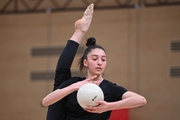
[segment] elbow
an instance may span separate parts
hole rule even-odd
[[[145,97],[141,96],[139,102],[140,100],[140,104],[143,105],[147,104],[147,101]]]
[[[50,105],[48,103],[45,97],[42,101],[42,105],[46,107]]]

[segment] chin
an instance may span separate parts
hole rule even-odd
[[[97,72],[93,74],[99,76],[103,74],[101,72]]]

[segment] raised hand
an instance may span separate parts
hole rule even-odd
[[[95,4],[90,4],[86,9],[84,13],[83,17],[75,22],[75,29],[77,29],[83,32],[86,32],[88,29],[91,23],[93,15],[94,5]]]

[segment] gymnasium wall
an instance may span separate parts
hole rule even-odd
[[[176,120],[180,119],[180,104],[179,106],[180,96],[179,92],[180,90],[180,77],[171,77],[170,70],[172,66],[180,66],[180,51],[171,51],[171,43],[174,41],[180,40],[180,6],[169,6],[167,7],[156,7],[136,9],[99,10],[95,11],[91,26],[80,47],[85,48],[85,39],[92,36],[96,37],[97,43],[103,46],[107,50],[108,64],[105,73],[105,78],[109,80],[125,87],[129,90],[136,92],[146,97],[148,104],[142,107],[130,109],[130,120]],[[48,76],[43,79],[33,78],[33,73],[39,73],[43,72],[43,76],[47,72],[55,70],[56,64],[58,59],[58,55],[34,55],[33,52],[37,48],[55,48],[57,47],[62,48],[74,32],[74,22],[82,16],[83,11],[77,11],[73,12],[63,12],[47,14],[48,13],[26,14],[0,15],[0,91],[0,120],[45,120],[46,116],[47,108],[41,105],[41,101],[43,97],[53,90],[53,79],[49,79]],[[77,62],[81,54],[77,54],[73,64],[72,69],[76,74],[78,70]]]

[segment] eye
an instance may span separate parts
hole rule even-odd
[[[102,61],[106,61],[106,59],[102,59]]]
[[[106,61],[106,57],[102,57],[101,59],[102,61]]]
[[[93,56],[92,59],[94,61],[98,60],[97,59],[97,57]]]

